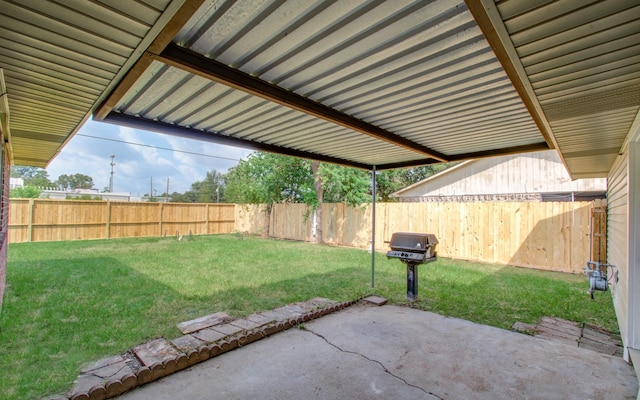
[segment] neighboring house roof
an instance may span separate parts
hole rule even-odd
[[[607,184],[605,178],[584,179],[572,180],[555,150],[550,150],[466,161],[398,191],[391,195],[402,198],[433,196],[457,196],[480,195],[549,193],[578,192],[606,192]]]
[[[573,177],[604,177],[640,124],[635,123],[640,107],[639,1],[495,1],[491,0],[391,1],[240,1],[210,0],[98,1],[0,1],[0,65],[7,85],[0,82],[0,130],[15,164],[45,167],[89,118],[181,136],[377,170],[557,148]]]

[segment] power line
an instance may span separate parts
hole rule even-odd
[[[80,136],[97,139],[127,144],[134,145],[168,151],[177,152],[187,154],[220,159],[235,161],[240,161],[240,159],[229,158],[227,157],[215,156],[206,154],[187,151],[168,148],[140,143],[126,141],[95,136],[84,134],[77,133],[76,136]]]

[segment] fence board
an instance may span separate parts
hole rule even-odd
[[[10,199],[9,238],[10,243],[36,241],[78,240],[171,235],[228,233],[235,231],[235,204],[151,203],[34,199]]]
[[[49,241],[94,239],[104,237],[104,230],[100,228],[106,221],[104,209],[101,204],[89,201],[68,202],[55,200],[45,201],[34,200],[31,204],[32,219],[31,224],[31,241]]]
[[[377,203],[376,208],[376,251],[386,251],[388,246],[384,241],[389,240],[393,232],[404,231],[434,233],[440,242],[437,248],[439,256],[578,273],[593,254],[606,253],[606,232],[602,231],[606,215],[592,212],[593,207],[604,207],[604,202],[593,202],[515,202]],[[10,199],[9,242],[72,240],[173,235],[228,233],[238,231],[249,234],[262,234],[265,206],[222,204],[146,203],[32,199]],[[341,204],[323,204],[322,239],[330,244],[369,249],[371,237],[371,206],[356,208]],[[313,241],[313,218],[305,204],[277,204],[272,209],[270,235],[277,238]],[[593,244],[589,243],[591,238],[597,241]]]
[[[206,234],[228,233],[236,231],[236,205],[232,204],[208,204],[206,211],[207,220],[206,229]]]
[[[389,240],[393,232],[402,231],[426,232],[435,234],[439,241],[437,251],[440,256],[574,273],[580,273],[590,257],[590,219],[594,202],[495,202],[445,203],[424,202],[420,203],[377,203],[376,208],[376,251],[387,251],[389,246],[383,241]],[[348,207],[343,204],[323,204],[323,238],[326,243],[366,249],[370,248],[371,225],[371,207],[359,208]],[[276,206],[277,215],[272,217],[273,234],[277,237],[309,241],[311,227],[306,223],[301,223],[305,208],[298,205],[285,204]],[[238,217],[237,225],[250,234],[260,234],[261,223],[256,223],[255,213],[265,209],[245,205],[245,210]]]
[[[603,263],[606,262],[606,254],[607,250],[606,245],[606,210],[607,212],[606,204],[599,200],[592,210],[591,221],[591,234],[594,239],[591,248],[591,261],[599,262]]]

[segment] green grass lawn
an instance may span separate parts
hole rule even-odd
[[[10,244],[7,283],[0,319],[0,398],[6,400],[40,399],[44,396],[68,390],[83,365],[107,356],[119,354],[151,338],[180,336],[176,324],[219,311],[238,317],[319,296],[339,301],[352,300],[371,292],[386,297],[394,304],[406,303],[406,278],[404,265],[395,259],[387,260],[383,253],[376,256],[376,289],[370,287],[370,253],[360,250],[230,235],[198,236],[189,241],[161,238]],[[615,332],[617,325],[609,293],[597,293],[593,301],[586,292],[589,284],[584,276],[580,276],[442,259],[419,267],[419,300],[413,305],[422,309],[507,329],[517,320],[535,324],[543,316],[555,316],[581,322],[595,323]]]

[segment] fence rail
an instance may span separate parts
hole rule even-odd
[[[124,202],[30,199],[10,199],[9,243],[24,242],[100,239],[132,237],[164,236],[171,235],[228,233],[235,231],[235,205],[231,204],[146,203]]]

